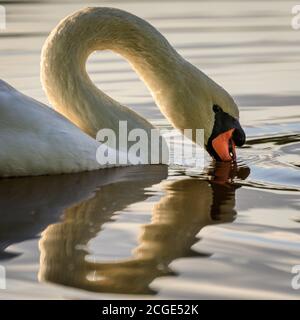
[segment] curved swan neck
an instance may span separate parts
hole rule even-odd
[[[50,101],[56,109],[89,134],[95,137],[98,130],[105,127],[117,130],[119,120],[127,120],[129,129],[138,127],[147,129],[152,127],[144,118],[110,98],[93,84],[86,71],[86,62],[90,54],[96,50],[111,50],[123,56],[132,66],[146,84],[157,103],[164,113],[164,104],[166,99],[171,100],[173,93],[175,98],[175,91],[182,86],[184,69],[186,68],[186,62],[171,46],[168,42],[158,31],[145,21],[131,14],[117,9],[107,8],[87,8],[67,17],[52,31],[43,48],[41,66],[41,77],[44,88]]]

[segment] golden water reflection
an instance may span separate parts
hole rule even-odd
[[[90,197],[64,210],[62,221],[48,226],[43,233],[39,244],[41,253],[40,260],[39,280],[70,286],[97,292],[147,294],[156,293],[148,286],[155,278],[167,275],[175,275],[169,266],[172,261],[180,257],[199,256],[207,257],[211,254],[195,252],[191,249],[192,245],[199,240],[196,236],[203,227],[218,223],[228,223],[233,221],[236,215],[235,206],[235,191],[239,186],[231,181],[236,176],[243,180],[249,175],[249,169],[244,167],[240,169],[230,164],[219,164],[210,169],[209,175],[211,180],[204,180],[187,177],[178,179],[164,180],[160,185],[163,195],[153,208],[151,222],[141,228],[138,240],[138,245],[133,251],[131,257],[111,262],[89,261],[88,242],[101,233],[103,224],[111,220],[113,213],[127,205],[139,201],[147,197],[136,181],[134,183],[126,181],[108,184],[103,186]]]

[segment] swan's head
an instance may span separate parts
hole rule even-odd
[[[213,118],[211,134],[206,142],[206,148],[208,152],[215,160],[220,161],[227,161],[236,160],[235,146],[241,146],[245,143],[246,137],[244,130],[242,129],[237,116],[235,115],[238,113],[237,108],[233,101],[234,106],[227,106],[225,111],[219,104],[213,104],[212,109]]]
[[[174,82],[176,87],[174,91],[174,95],[170,105],[166,102],[162,101],[161,105],[167,105],[167,108],[162,108],[164,113],[172,124],[177,128],[184,130],[185,128],[202,129],[204,134],[203,144],[208,153],[217,161],[231,161],[236,159],[235,147],[244,145],[246,138],[245,133],[241,127],[239,120],[239,110],[237,105],[231,95],[222,87],[197,68],[184,60],[182,71],[178,77],[181,83]],[[197,137],[194,130],[193,141],[197,143],[203,143],[197,141]]]

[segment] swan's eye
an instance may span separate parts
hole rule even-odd
[[[216,113],[223,111],[221,107],[219,105],[215,104],[213,106],[213,111]]]

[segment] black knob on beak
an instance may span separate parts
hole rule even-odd
[[[236,146],[240,147],[245,144],[246,140],[246,136],[244,131],[239,125],[239,128],[236,128],[233,133],[232,136],[232,138]]]

